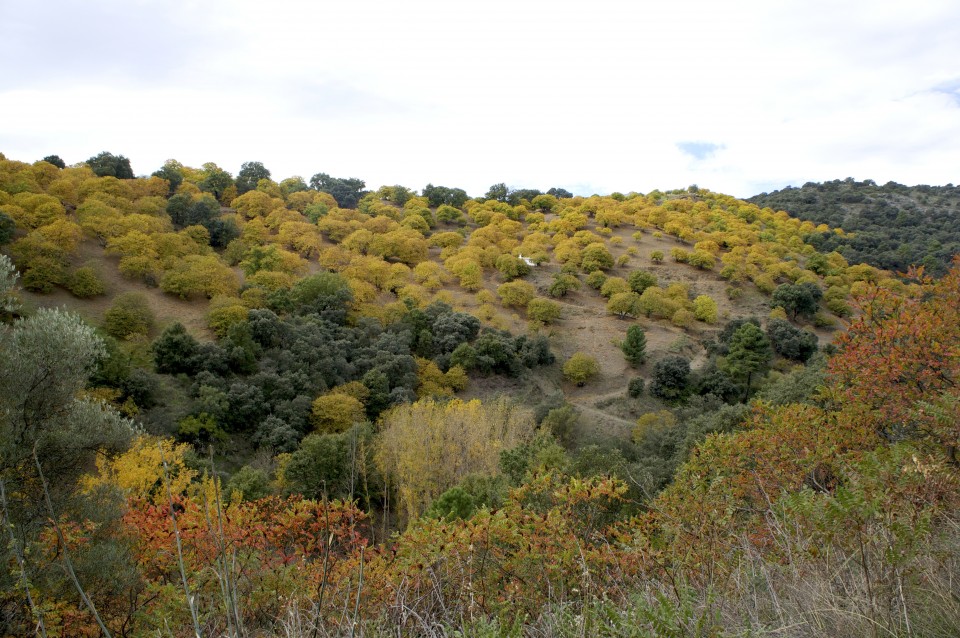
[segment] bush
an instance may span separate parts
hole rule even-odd
[[[597,360],[593,357],[583,353],[577,352],[563,365],[563,373],[566,378],[581,387],[589,380],[599,374],[600,369]]]
[[[575,276],[571,274],[561,272],[554,275],[554,279],[548,291],[551,297],[564,297],[568,292],[580,290],[581,285],[579,279]]]
[[[596,270],[587,275],[586,282],[588,286],[596,290],[600,290],[606,281],[608,276],[600,270]]]
[[[693,313],[695,318],[700,321],[710,324],[716,323],[718,316],[718,311],[716,303],[709,295],[699,295],[693,302]]]
[[[658,278],[648,271],[638,270],[633,272],[629,275],[627,280],[631,290],[641,295],[647,288],[658,285]]]
[[[542,322],[546,324],[552,323],[559,319],[561,315],[561,307],[557,303],[545,298],[538,297],[531,300],[527,306],[527,315],[529,319]]]
[[[106,332],[112,336],[121,339],[136,334],[146,335],[152,330],[154,323],[154,317],[146,297],[143,293],[129,292],[118,295],[104,316],[103,327]]]
[[[165,329],[152,345],[151,349],[154,357],[156,371],[160,373],[177,374],[182,372],[191,373],[195,370],[195,359],[199,351],[199,343],[188,333],[183,325],[179,323],[175,323]]]
[[[551,409],[543,419],[540,424],[542,428],[547,429],[557,440],[563,444],[569,443],[574,427],[577,422],[579,416],[575,408],[569,405],[563,405],[562,407]]]
[[[642,396],[645,386],[645,380],[641,377],[635,377],[630,379],[627,390],[628,396],[632,398],[638,398]]]
[[[248,465],[243,467],[234,474],[227,483],[225,490],[233,502],[233,495],[238,493],[242,501],[255,501],[270,495],[269,478],[266,472]]]
[[[93,267],[87,266],[79,268],[68,276],[66,284],[67,289],[75,296],[81,298],[88,298],[104,294],[105,292],[105,286],[96,270]]]
[[[773,319],[768,324],[766,332],[772,346],[777,353],[789,359],[802,362],[806,362],[818,350],[818,340],[816,335],[796,327],[784,319]]]
[[[536,293],[535,287],[530,283],[523,281],[515,281],[500,285],[496,290],[504,306],[509,306],[522,307],[527,305],[534,297]]]
[[[677,356],[670,356],[660,361],[655,365],[650,390],[651,395],[664,400],[676,400],[682,398],[687,391],[690,375],[690,365],[688,360]]]

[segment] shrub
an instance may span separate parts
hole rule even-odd
[[[355,397],[339,392],[334,392],[317,397],[312,404],[312,415],[311,420],[318,432],[325,433],[336,433],[346,431],[355,424],[365,421],[366,413],[363,404]]]
[[[560,305],[546,298],[539,297],[531,300],[527,306],[527,315],[529,319],[539,321],[548,324],[552,323],[560,318],[561,314],[561,309]]]
[[[651,252],[650,256],[650,260],[654,263],[662,263],[664,259],[664,252],[660,250],[656,250]]]
[[[653,374],[653,380],[650,386],[650,393],[655,397],[666,400],[675,400],[681,398],[686,392],[689,383],[690,371],[689,361],[681,357],[675,356],[670,356],[656,363]]]
[[[634,398],[638,398],[642,396],[645,386],[645,380],[641,377],[634,377],[629,380],[627,392],[629,397]]]
[[[569,380],[576,383],[579,388],[599,373],[600,369],[597,361],[594,357],[578,352],[573,354],[563,366],[563,374]]]
[[[610,252],[602,243],[597,242],[589,245],[583,250],[582,255],[581,267],[583,271],[591,273],[596,270],[607,270],[614,266],[614,259]]]
[[[105,286],[95,268],[88,266],[84,266],[76,270],[68,276],[66,283],[67,289],[75,296],[81,298],[88,298],[104,294],[105,292]]]
[[[523,281],[515,281],[500,285],[496,290],[504,306],[509,306],[522,307],[527,305],[534,297],[536,293],[535,287],[530,283]]]
[[[573,275],[560,272],[554,275],[554,279],[548,291],[551,297],[564,297],[568,292],[579,290],[581,285],[579,279]]]
[[[135,334],[147,335],[153,327],[154,317],[146,297],[143,293],[129,292],[118,295],[104,316],[103,327],[106,332],[115,338],[122,339]]]
[[[586,279],[587,285],[596,290],[600,290],[607,279],[607,277],[601,270],[595,270],[588,275]]]
[[[786,358],[802,362],[806,362],[818,350],[818,341],[816,335],[796,327],[784,319],[774,319],[768,322],[767,331],[767,336],[774,350]]]
[[[693,302],[693,313],[695,318],[706,323],[711,324],[716,323],[718,316],[718,311],[716,303],[710,296],[704,295],[699,295]]]

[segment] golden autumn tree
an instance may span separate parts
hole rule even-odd
[[[532,413],[503,400],[485,403],[475,400],[467,402],[456,399],[446,403],[424,400],[394,408],[383,416],[382,433],[377,459],[378,464],[398,491],[403,512],[410,521],[422,514],[434,499],[470,474],[492,475],[496,473],[501,451],[512,448],[528,440],[533,436],[535,425]]]

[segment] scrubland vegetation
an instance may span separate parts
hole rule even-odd
[[[497,183],[481,198],[451,186],[387,187],[368,193],[362,180],[320,174],[275,180],[260,162],[246,162],[236,177],[211,163],[196,169],[171,160],[149,177],[136,177],[125,157],[103,153],[71,167],[54,155],[32,164],[0,157],[0,491],[4,540],[0,622],[4,635],[85,636],[502,636],[956,636],[960,631],[958,476],[960,433],[960,266],[895,273],[849,259],[850,233],[701,189],[575,197],[562,189],[515,191]]]

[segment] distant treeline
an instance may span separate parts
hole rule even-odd
[[[801,188],[791,187],[769,193],[763,193],[746,200],[759,206],[786,211],[798,218],[841,228],[849,235],[839,235],[833,232],[813,233],[808,240],[822,252],[838,251],[851,263],[867,263],[885,269],[904,272],[912,265],[924,265],[928,273],[939,276],[945,273],[953,256],[960,252],[960,187],[949,184],[945,186],[905,186],[894,182],[878,185],[870,179],[860,182],[848,178],[821,183],[806,183]]]

